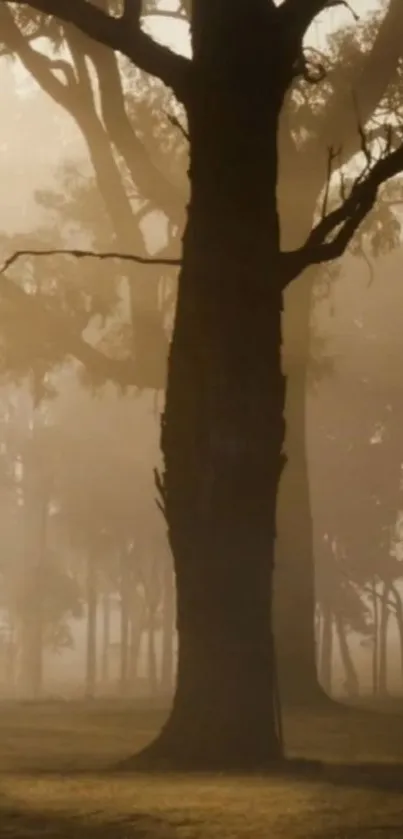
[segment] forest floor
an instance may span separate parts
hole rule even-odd
[[[291,711],[285,715],[287,751],[290,756],[316,758],[325,762],[320,772],[304,776],[259,776],[246,777],[119,774],[113,769],[116,762],[147,744],[164,719],[161,712],[131,707],[130,703],[96,703],[0,704],[0,839],[139,839],[362,839],[403,839],[403,715],[382,714]]]

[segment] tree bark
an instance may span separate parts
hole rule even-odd
[[[313,551],[313,534],[306,445],[306,396],[307,382],[306,369],[309,357],[309,336],[307,333],[300,368],[292,372],[288,379],[286,406],[287,426],[286,450],[288,459],[279,493],[278,504],[278,521],[279,537],[277,569],[275,579],[275,624],[278,649],[280,689],[282,700],[289,705],[315,704],[322,693],[319,683],[316,664],[315,613],[315,565]],[[308,333],[308,313],[303,305],[300,329],[306,328]],[[303,304],[310,308],[311,288],[310,283]],[[292,514],[292,527],[289,521]],[[298,298],[301,303],[301,293]]]
[[[265,14],[259,24],[244,6],[246,34],[242,54],[232,55],[232,39],[223,35],[218,51],[213,35],[210,45],[195,45],[197,59],[204,64],[197,100],[188,111],[191,146],[191,195],[185,236],[174,333],[170,353],[167,395],[162,431],[162,446],[165,462],[165,505],[177,583],[177,626],[179,642],[177,684],[171,714],[160,736],[143,755],[143,760],[165,760],[178,766],[209,768],[257,767],[282,755],[276,713],[276,674],[272,627],[272,595],[277,487],[283,463],[285,385],[281,365],[282,284],[280,275],[279,234],[276,200],[277,164],[277,122],[283,94],[274,90]],[[257,78],[270,80],[270,91],[255,83]],[[221,27],[232,17],[216,15]],[[234,59],[239,63],[236,74],[239,84],[234,84]],[[259,25],[266,27],[262,43]]]

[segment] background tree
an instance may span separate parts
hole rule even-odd
[[[355,276],[356,288],[347,305],[342,300],[342,289],[334,299],[334,305],[341,309],[338,330],[344,334],[344,339],[335,334],[328,340],[335,358],[333,381],[326,386],[321,400],[312,409],[320,420],[316,425],[315,441],[310,441],[312,464],[312,494],[318,555],[320,560],[319,596],[327,575],[328,563],[337,560],[339,584],[353,584],[358,596],[364,599],[365,610],[371,614],[371,632],[378,634],[373,648],[375,683],[384,694],[387,687],[387,661],[389,613],[395,618],[395,594],[390,598],[390,585],[395,586],[401,575],[401,564],[396,559],[396,535],[402,502],[401,488],[400,357],[400,328],[394,315],[396,294],[400,293],[396,281],[400,271],[401,250],[397,250],[374,265],[371,286],[364,297],[363,290],[368,287],[368,274],[354,260],[346,266],[347,276],[351,273]],[[382,292],[380,282],[389,277],[390,288]],[[382,612],[377,628],[373,623],[374,612]],[[371,247],[375,247],[378,237],[376,224]],[[343,495],[342,488],[346,483],[349,489],[348,499]],[[332,475],[331,485],[326,478],[328,474]],[[338,592],[338,586],[333,583],[333,592]]]

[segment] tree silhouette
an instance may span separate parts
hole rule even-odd
[[[280,755],[281,747],[276,716],[276,686],[272,626],[272,587],[277,489],[283,466],[285,387],[281,363],[281,323],[284,291],[307,267],[339,258],[368,212],[374,207],[380,186],[403,169],[403,148],[387,129],[377,150],[358,125],[363,165],[348,194],[342,188],[340,206],[328,211],[327,205],[301,245],[283,251],[280,242],[280,222],[277,198],[278,160],[277,138],[282,105],[296,76],[307,75],[302,39],[315,17],[329,5],[323,0],[285,0],[278,8],[272,0],[193,2],[191,20],[193,56],[190,61],[155,42],[141,29],[141,2],[127,0],[122,17],[114,17],[88,2],[37,0],[26,5],[76,26],[88,36],[119,52],[172,88],[187,111],[191,161],[189,174],[191,190],[178,293],[175,327],[170,351],[167,395],[162,427],[162,447],[164,456],[163,499],[177,579],[179,651],[177,687],[172,712],[159,738],[142,757],[147,760],[168,759],[179,765],[256,766]]]
[[[161,107],[173,107],[169,98],[162,99],[160,83],[144,84],[144,77],[123,58],[125,78],[130,78],[131,87],[124,102],[122,81],[114,54],[76,30],[36,14],[22,4],[16,21],[31,42],[42,33],[58,44],[64,39],[70,53],[70,61],[55,61],[28,48],[9,15],[4,17],[3,37],[12,53],[17,55],[41,87],[73,116],[86,137],[91,160],[97,174],[100,193],[110,213],[120,241],[136,248],[130,211],[119,181],[119,174],[105,139],[111,141],[149,205],[156,202],[169,217],[171,236],[177,239],[181,232],[185,189],[172,162],[155,151],[155,132],[148,130],[157,113],[160,126],[157,134],[172,161],[172,139],[167,143]],[[335,65],[325,82],[325,92],[320,84],[309,87],[309,82],[324,77],[323,55],[307,50],[307,64],[294,95],[287,98],[279,136],[283,163],[278,192],[285,243],[299,244],[306,235],[324,185],[325,171],[321,149],[324,140],[341,150],[334,163],[337,168],[360,148],[361,138],[357,126],[356,111],[345,92],[352,89],[364,124],[377,108],[377,115],[394,113],[399,99],[398,84],[385,95],[387,83],[398,78],[399,35],[401,20],[399,0],[392,0],[376,33],[376,20],[336,36],[328,64]],[[286,450],[288,457],[279,499],[279,572],[276,584],[277,618],[276,623],[282,692],[287,699],[318,700],[312,615],[314,610],[313,557],[305,439],[305,395],[311,355],[311,310],[316,271],[311,269],[288,291],[285,300],[285,367],[288,377]],[[134,348],[136,353],[135,380],[138,387],[162,385],[165,367],[165,344],[155,293],[156,285],[138,278],[131,286]],[[91,62],[101,94],[102,120],[97,116],[82,55]],[[289,636],[289,616],[295,608],[300,616],[300,633]],[[164,15],[182,18],[190,13],[189,2]],[[109,364],[108,374],[120,380],[131,373]],[[99,358],[86,352],[84,363],[100,372]],[[143,3],[144,13],[161,13],[155,2]],[[54,73],[58,69],[70,83],[67,93]],[[168,120],[188,139],[179,119],[168,116]],[[144,108],[143,91],[152,99]],[[291,531],[286,521],[292,514],[294,525]],[[90,118],[82,119],[83,106]],[[98,2],[98,7],[107,9],[107,3]],[[304,670],[304,679],[299,678],[300,668]],[[375,46],[368,49],[376,34]]]

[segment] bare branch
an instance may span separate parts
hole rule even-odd
[[[293,78],[302,77],[305,82],[312,85],[317,84],[324,80],[327,74],[326,63],[326,57],[318,50],[314,48],[301,46],[298,57],[294,65]]]
[[[110,379],[122,386],[137,385],[138,376],[134,359],[121,360],[109,357],[88,343],[71,325],[66,318],[49,311],[38,296],[29,294],[20,286],[4,276],[0,292],[6,286],[6,292],[13,302],[28,309],[29,314],[38,319],[44,336],[53,339],[58,346],[62,342],[67,355],[74,357],[94,375],[102,380]],[[99,253],[91,250],[77,249],[52,249],[34,250],[25,249],[16,251],[4,261],[0,269],[0,275],[4,275],[9,268],[24,256],[43,256],[64,255],[76,258],[119,259],[143,265],[158,266],[178,266],[182,263],[179,259],[146,257],[118,252],[109,252]]]
[[[135,359],[122,360],[109,357],[88,343],[77,330],[74,330],[68,320],[47,309],[38,296],[26,293],[23,288],[7,278],[3,276],[3,286],[0,286],[0,293],[6,283],[7,294],[17,304],[28,308],[28,313],[38,319],[41,326],[41,334],[55,341],[56,346],[63,342],[65,354],[76,358],[94,376],[105,381],[110,379],[121,386],[136,386],[139,379]],[[182,262],[178,259],[145,257],[117,252],[109,252],[99,253],[91,250],[77,249],[51,249],[35,250],[23,249],[15,252],[5,260],[0,268],[0,275],[4,275],[9,268],[24,256],[43,256],[64,255],[76,258],[119,259],[143,265],[158,266],[179,266]]]
[[[304,35],[317,16],[324,11],[339,6],[345,6],[351,11],[355,19],[359,19],[346,0],[284,0],[283,4],[279,7],[278,12],[282,27],[284,39],[288,44],[288,48],[294,69],[294,75],[302,75],[309,82],[321,80],[325,74],[325,68],[319,64],[318,72],[313,75],[309,73],[304,55],[303,44]]]
[[[343,80],[339,85],[337,70],[332,80],[333,94],[329,101],[329,107],[323,111],[324,123],[322,129],[317,122],[317,135],[312,141],[311,154],[316,157],[319,144],[332,145],[343,145],[343,162],[347,162],[356,152],[359,147],[359,138],[357,134],[356,114],[351,110],[351,91],[354,90],[359,109],[361,123],[365,126],[373,116],[375,110],[379,105],[391,80],[396,77],[398,65],[403,52],[402,48],[403,38],[403,21],[401,0],[389,0],[385,13],[378,25],[376,37],[371,50],[364,56],[360,52],[352,65],[351,71],[347,71],[347,82],[344,76],[345,68],[341,69]]]
[[[0,266],[0,275],[5,273],[16,261],[25,256],[34,256],[45,257],[59,255],[70,256],[77,259],[88,258],[93,258],[101,260],[111,259],[115,259],[132,262],[142,265],[159,266],[181,266],[181,259],[169,258],[149,257],[113,251],[107,252],[98,252],[86,249],[65,249],[57,248],[55,249],[24,249],[16,251],[4,261],[2,266]]]
[[[359,249],[359,253],[362,258],[366,264],[368,271],[368,282],[367,287],[371,287],[373,283],[375,278],[375,274],[374,265],[372,261],[366,252],[364,245],[361,245]]]
[[[349,196],[335,209],[322,218],[313,229],[303,247],[295,251],[284,254],[287,279],[287,284],[310,265],[323,263],[340,257],[345,251],[353,236],[368,213],[374,206],[380,186],[403,171],[403,142],[393,151],[385,154],[369,167],[365,167],[365,174],[361,173],[354,183]]]
[[[13,4],[29,6],[46,15],[53,15],[65,23],[73,25],[89,37],[125,55],[139,68],[162,80],[167,86],[171,87],[180,101],[186,103],[190,95],[191,79],[191,61],[156,42],[153,38],[143,31],[140,26],[140,18],[137,14],[138,0],[125,3],[125,12],[121,18],[111,16],[87,0],[34,0],[13,0]],[[6,0],[1,0],[2,6]]]
[[[188,141],[189,141],[189,135],[188,133],[178,118],[174,115],[167,112],[166,111],[166,115],[168,120],[172,126],[178,129],[184,138]]]
[[[51,96],[55,102],[70,110],[75,100],[76,82],[73,69],[66,61],[62,60],[55,61],[33,48],[26,37],[21,32],[14,19],[9,6],[4,3],[0,3],[0,24],[7,44],[7,48],[17,55],[26,68],[41,86],[43,90]],[[62,71],[65,78],[64,82],[55,76],[55,71]]]

